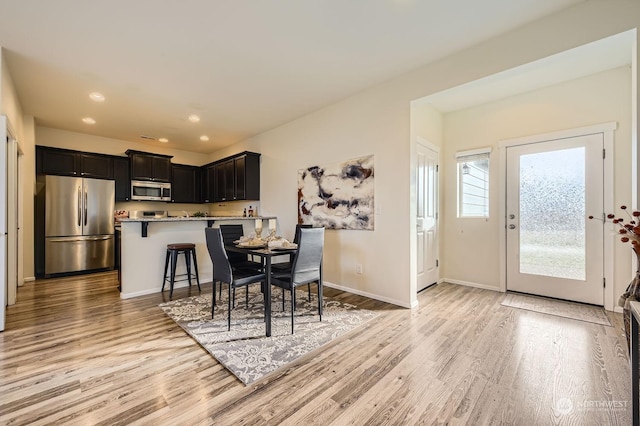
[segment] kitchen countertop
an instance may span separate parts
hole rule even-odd
[[[171,222],[194,221],[209,221],[232,220],[251,220],[260,219],[264,220],[273,219],[277,218],[274,216],[262,216],[254,217],[232,216],[208,216],[204,217],[172,217],[156,218],[152,217],[146,218],[121,218],[119,222]]]

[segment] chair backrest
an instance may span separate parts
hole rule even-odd
[[[324,228],[299,228],[299,236],[298,249],[293,261],[292,268],[292,282],[296,284],[302,284],[316,281],[320,279],[324,244]]]
[[[223,242],[225,245],[229,244],[233,244],[233,241],[239,240],[244,234],[243,228],[243,224],[223,224],[219,226],[222,236]],[[237,262],[247,261],[247,256],[241,253],[228,253],[227,255],[229,260],[231,264],[235,264]]]
[[[239,224],[221,224],[219,227],[221,231],[224,243],[226,244],[230,244],[234,241],[237,240],[244,235],[243,225]]]
[[[304,229],[311,228],[314,226],[310,224],[297,224],[295,230],[294,238],[293,242],[297,244],[299,243],[300,233],[300,229]]]
[[[233,279],[232,270],[224,245],[221,229],[217,228],[205,228],[205,234],[207,247],[213,264],[213,278],[214,282],[219,281],[226,283],[231,283]]]

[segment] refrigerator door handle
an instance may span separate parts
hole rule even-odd
[[[86,187],[84,190],[84,225],[87,226],[88,220],[87,216],[88,210],[87,205],[88,207],[88,191]]]
[[[77,202],[78,200],[77,207],[77,218],[78,226],[81,226],[82,207],[81,200],[81,188],[82,187],[78,186],[77,191]]]
[[[77,238],[75,239],[67,237],[59,238],[48,238],[46,239],[50,242],[63,242],[84,241],[98,241],[107,240],[113,238],[113,236],[111,235],[107,235],[105,236],[89,237]]]

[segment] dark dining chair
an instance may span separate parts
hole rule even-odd
[[[222,234],[220,228],[205,228],[205,234],[207,246],[213,265],[213,277],[214,283],[218,281],[228,284],[229,293],[228,302],[228,330],[230,330],[231,322],[232,298],[232,289],[235,294],[235,288],[242,287],[246,287],[248,292],[249,284],[259,283],[264,287],[266,280],[266,275],[261,269],[249,268],[232,268],[228,255],[225,249]],[[214,316],[216,303],[216,290],[214,285],[212,292],[212,320]]]
[[[289,261],[285,262],[281,262],[272,264],[272,271],[279,273],[290,273],[293,262],[294,254],[290,254],[289,257]],[[312,228],[314,225],[306,224],[297,224],[295,230],[293,243],[298,244],[300,236],[300,229],[305,229]],[[311,299],[311,282],[308,285],[308,295],[310,301]]]
[[[238,240],[244,235],[243,226],[242,224],[223,224],[219,226],[221,231],[224,244],[229,245]],[[261,263],[250,260],[247,255],[240,253],[227,253],[231,267],[234,269],[259,268],[263,267]],[[248,303],[248,287],[246,290],[245,297],[246,303]],[[235,291],[234,289],[233,300],[233,305],[235,308]],[[219,286],[219,295],[221,295],[222,285]],[[215,280],[214,282],[214,288],[215,286]]]
[[[291,271],[287,273],[273,273],[271,279],[271,284],[281,288],[284,290],[289,290],[291,295],[291,330],[293,335],[294,329],[295,291],[297,287],[306,284],[317,282],[318,296],[318,311],[321,322],[322,320],[323,298],[322,263],[324,242],[324,228],[301,228],[298,249],[294,257]]]

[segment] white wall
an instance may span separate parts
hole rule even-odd
[[[262,210],[271,214],[278,214],[284,227],[292,228],[296,222],[296,188],[297,170],[311,165],[333,162],[368,154],[375,154],[376,179],[375,202],[382,212],[376,216],[375,231],[329,231],[326,243],[325,280],[355,291],[405,306],[414,305],[417,301],[413,279],[415,268],[411,261],[415,252],[415,241],[412,237],[415,226],[412,219],[412,168],[410,122],[410,101],[420,98],[640,26],[640,2],[624,0],[584,2],[421,68],[396,79],[364,91],[333,105],[245,141],[233,148],[254,150],[262,153]],[[355,275],[355,262],[364,264],[363,276]],[[211,159],[220,158],[231,153],[225,150],[213,154]],[[497,263],[499,253],[487,251],[489,257]],[[477,278],[488,282],[492,278],[488,275]],[[634,69],[634,78],[639,77]]]
[[[0,60],[1,64],[0,73],[0,103],[1,109],[0,113],[7,116],[8,126],[23,153],[21,162],[22,172],[20,179],[19,197],[22,201],[23,216],[21,220],[21,227],[18,237],[22,250],[22,258],[19,264],[18,276],[28,279],[34,279],[33,244],[33,202],[35,191],[35,163],[34,134],[33,130],[34,122],[33,117],[24,115],[11,75],[4,59],[4,49],[0,49]]]
[[[498,143],[503,140],[614,121],[619,125],[615,133],[614,160],[615,205],[629,204],[631,199],[631,71],[629,67],[623,67],[472,108],[446,114],[444,120],[443,190],[446,194],[443,212],[443,236],[445,240],[443,263],[443,275],[445,279],[468,282],[498,289],[500,273],[499,264],[499,210],[500,200]],[[455,152],[487,146],[494,147],[490,163],[490,219],[457,218],[456,183],[457,179]],[[629,247],[616,243],[615,293],[616,297],[623,292],[629,280]]]

